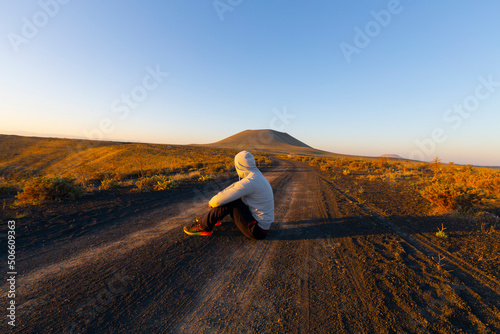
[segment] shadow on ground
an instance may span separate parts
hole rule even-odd
[[[266,240],[307,240],[318,239],[351,237],[392,233],[392,231],[373,218],[352,216],[333,219],[310,219],[287,222],[274,222]],[[422,217],[404,216],[392,216],[386,219],[392,222],[403,228],[410,233],[434,233],[438,231],[442,225],[446,227],[446,232],[469,232],[478,228],[477,224],[472,223],[466,219],[459,219],[445,215],[443,216]],[[213,236],[218,237],[243,236],[234,223],[230,220],[226,220],[223,225],[215,229]]]

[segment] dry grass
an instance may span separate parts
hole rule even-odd
[[[173,174],[199,170],[209,170],[213,172],[219,172],[231,169],[236,152],[232,150],[192,146],[153,145],[145,144],[104,142],[43,138],[32,138],[9,136],[0,136],[0,150],[3,154],[0,160],[0,176],[5,181],[29,179],[34,176],[42,176],[73,177],[83,183],[92,180],[99,180],[112,179],[116,180],[149,176],[160,174]]]
[[[305,156],[281,156],[281,158],[305,162],[313,166],[319,166],[322,171],[335,171],[333,179],[345,177],[365,179],[369,181],[381,180],[387,182],[405,182],[416,189],[420,195],[430,201],[437,213],[441,213],[453,211],[474,211],[491,205],[498,206],[500,195],[500,170],[485,168],[476,168],[469,165],[463,166],[457,166],[452,163],[445,165],[441,164],[441,160],[437,156],[431,163],[404,161],[391,161],[383,157],[377,160],[354,159],[345,157],[336,159],[330,158],[321,158]]]
[[[136,185],[141,191],[168,189],[185,180],[206,181],[212,180],[216,175],[234,171],[234,156],[238,151],[230,149],[196,146],[125,143],[47,138],[37,138],[0,135],[0,194],[11,195],[19,192],[36,177],[53,178],[69,178],[86,187],[87,191],[111,189],[124,186]],[[259,167],[272,164],[272,160],[266,154],[253,154]]]

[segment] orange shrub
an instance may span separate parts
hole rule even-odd
[[[23,191],[17,194],[18,203],[29,203],[35,205],[47,201],[54,201],[68,199],[73,199],[81,197],[85,190],[79,185],[75,184],[75,178],[63,178],[55,177],[51,178],[37,177],[25,183]]]
[[[440,210],[445,211],[457,210],[462,211],[468,211],[481,202],[481,200],[488,197],[486,192],[481,189],[454,184],[437,182],[432,184],[420,191],[422,196],[428,200]]]

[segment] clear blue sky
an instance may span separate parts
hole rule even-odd
[[[272,128],[286,132],[314,147],[332,152],[375,156],[390,153],[429,160],[438,155],[446,162],[500,165],[500,19],[500,2],[491,0],[473,2],[464,0],[318,1],[181,0],[155,1],[40,0],[36,1],[3,1],[0,6],[0,133],[99,138],[175,144],[207,143],[216,141],[246,129]]]

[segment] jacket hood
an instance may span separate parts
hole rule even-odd
[[[257,169],[255,161],[253,156],[250,152],[246,151],[240,151],[235,157],[235,168],[240,178],[244,178],[248,176],[251,172],[253,172]]]

